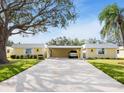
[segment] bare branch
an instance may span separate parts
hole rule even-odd
[[[20,33],[31,34],[36,34],[33,32],[29,32],[22,30],[19,31],[14,33],[11,33],[11,35],[22,34]]]
[[[19,34],[23,32],[23,33],[28,31],[26,30],[34,30],[34,31],[38,29],[39,30],[40,28],[41,32],[43,28],[50,26],[58,27],[59,25],[63,27],[67,25],[66,23],[71,20],[73,12],[71,3],[73,3],[69,0],[67,1],[47,0],[14,0],[11,2],[4,2],[4,4],[0,4],[0,8],[3,8],[0,10],[0,14],[4,14],[4,19],[6,20],[1,21],[2,19],[2,17],[0,17],[0,23],[1,23],[5,26],[4,28],[6,29],[7,33],[12,34]],[[15,29],[20,29],[18,33],[13,33]],[[5,0],[1,0],[1,2],[3,1]],[[11,24],[13,25],[8,25]],[[22,30],[24,31],[21,31]]]

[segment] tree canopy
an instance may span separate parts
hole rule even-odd
[[[48,42],[45,44],[50,45],[59,45],[57,46],[62,45],[67,46],[65,45],[72,46],[78,46],[86,44],[93,44],[100,43],[98,44],[102,43],[106,43],[101,40],[96,39],[96,38],[82,39],[79,40],[78,38],[73,38],[75,39],[68,38],[64,36],[62,37],[58,37],[54,39],[52,39]]]
[[[66,27],[70,21],[74,20],[76,15],[75,12],[74,6],[72,1],[70,0],[0,0],[0,23],[2,26],[6,28],[6,29],[11,35],[14,34],[24,33],[29,34],[34,34],[40,31],[47,31],[47,29],[49,26],[56,27]],[[14,30],[17,29],[16,31]]]
[[[103,22],[103,27],[101,31],[101,35],[103,38],[108,37],[112,37],[117,40],[115,41],[124,45],[124,8],[120,8],[117,4],[112,4],[107,6],[106,6],[99,15],[99,19],[102,24]]]
[[[105,43],[101,40],[99,40],[95,38],[90,38],[84,42],[91,44],[94,44],[99,43],[97,44]]]
[[[62,37],[58,37],[49,41],[47,44],[48,45],[59,45],[57,46],[62,45],[74,46],[83,45],[85,42],[85,40],[80,40],[76,38],[75,39],[71,39],[64,36]]]

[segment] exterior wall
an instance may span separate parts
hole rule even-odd
[[[43,49],[41,48],[33,48],[32,51],[33,56],[34,55],[38,55],[43,53]],[[37,52],[37,50],[38,50],[38,51]]]
[[[119,49],[119,53],[117,54],[118,58],[124,58],[124,49]]]
[[[82,49],[78,49],[68,48],[51,48],[50,50],[49,48],[50,57],[68,57],[69,54],[68,53],[72,50],[76,50],[78,54],[78,57],[80,57],[80,50]]]
[[[22,48],[15,48],[13,51],[13,55],[24,55],[24,49]]]
[[[49,57],[61,57],[59,58],[64,57],[68,57],[69,54],[68,53],[72,50],[76,50],[78,54],[78,58],[83,58],[84,54],[83,56],[84,53],[82,52],[85,51],[85,54],[86,58],[111,58],[124,57],[124,50],[119,52],[119,56],[117,56],[117,49],[115,48],[106,48],[105,50],[105,54],[98,54],[97,49],[95,48],[90,48],[85,49],[81,48],[83,49],[80,48],[32,48],[32,55],[37,55],[42,54],[46,57],[48,58]],[[25,48],[14,48],[12,52],[10,53],[14,55],[20,55],[18,56],[22,55],[26,55],[25,50]],[[92,52],[91,53],[91,49],[94,51]],[[6,55],[9,56],[10,56],[10,54]],[[38,49],[38,51],[36,50]]]
[[[97,53],[96,49],[93,48],[89,49],[86,49],[86,58],[93,58],[97,57]],[[91,53],[91,49],[94,51],[92,52]]]
[[[26,48],[15,48],[14,50],[13,48],[13,53],[11,54],[16,55],[26,55],[25,50],[26,52]],[[30,51],[32,51],[31,55],[35,55],[44,54],[45,53],[45,49],[44,48],[32,48],[32,50]],[[36,50],[38,49],[38,51]]]
[[[117,49],[113,48],[107,48],[105,49],[105,53],[103,54],[98,54],[97,49],[93,48],[94,49],[91,48],[87,49],[86,50],[86,58],[117,58]],[[91,53],[91,49],[93,50]]]
[[[13,51],[13,48],[9,47],[6,47],[6,50],[7,58],[11,58],[10,57]]]

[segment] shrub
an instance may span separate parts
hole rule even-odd
[[[33,59],[33,55],[29,55],[31,56],[28,58]]]
[[[26,55],[26,58],[29,59],[30,55]]]
[[[109,59],[111,58],[107,58],[105,59]]]
[[[15,57],[18,59],[21,57],[17,56]]]
[[[37,59],[37,55],[33,55],[33,58],[36,59]]]
[[[22,59],[25,57],[22,55],[19,57]]]
[[[95,59],[90,57],[89,57],[88,59]]]
[[[33,59],[34,57],[34,55],[25,55],[25,58],[29,59]]]
[[[14,59],[16,58],[16,55],[11,55],[11,58]]]

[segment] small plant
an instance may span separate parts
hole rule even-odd
[[[33,59],[33,55],[30,55],[30,59]]]

